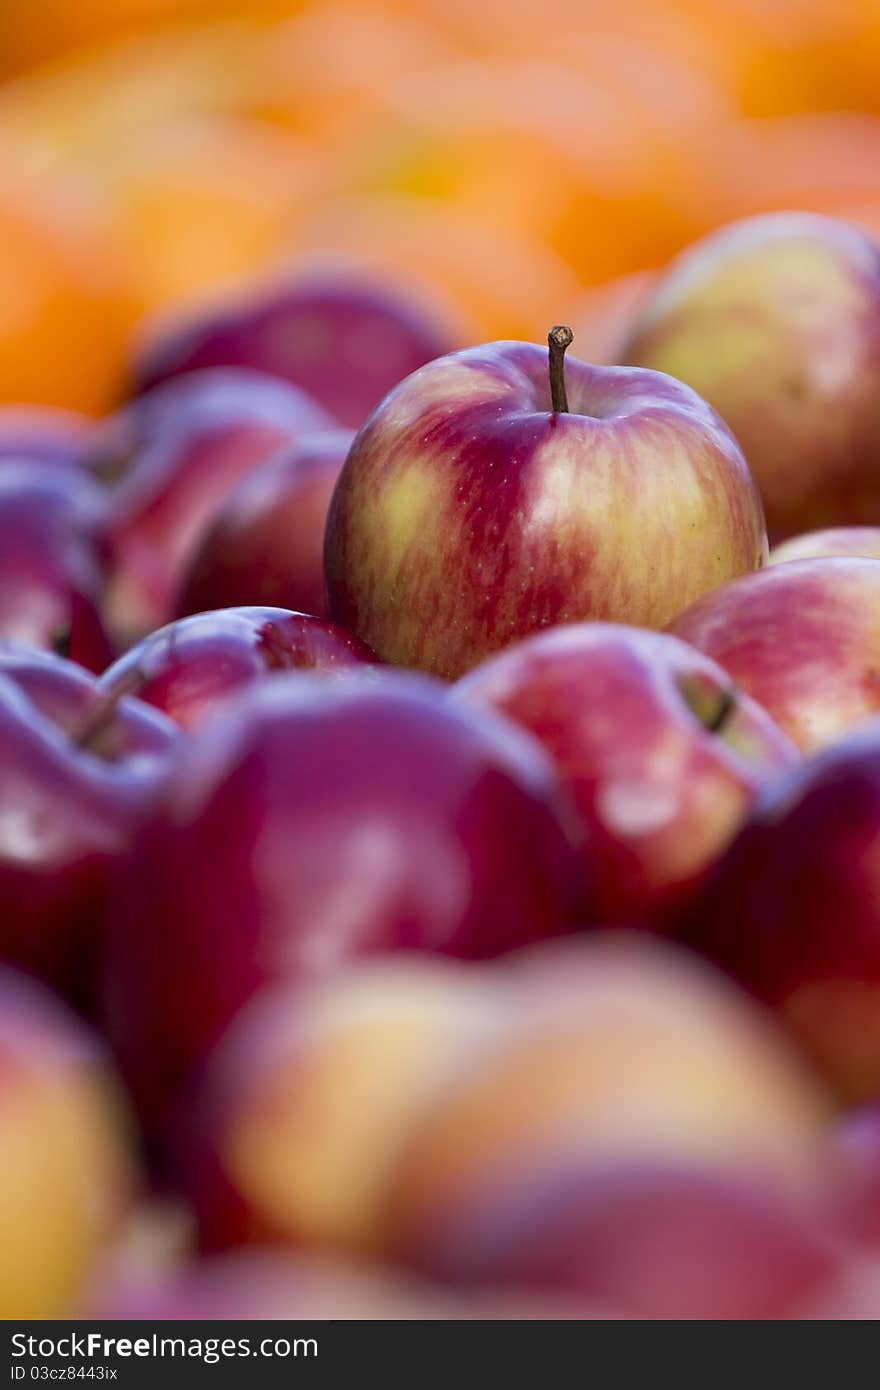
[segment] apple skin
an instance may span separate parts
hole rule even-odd
[[[113,655],[98,610],[104,578],[100,544],[106,510],[101,490],[84,472],[37,459],[0,459],[0,640],[15,641],[67,655],[90,670],[101,671]]]
[[[218,369],[177,378],[132,402],[96,432],[90,456],[93,471],[117,485],[112,489],[107,534],[112,570],[105,598],[106,619],[117,641],[124,646],[172,618],[178,585],[204,530],[230,491],[245,475],[308,432],[333,427],[335,422],[314,402],[293,386],[262,374],[241,369]]]
[[[290,670],[314,671],[329,675],[342,674],[375,661],[365,645],[328,622],[300,613],[269,607],[239,607],[206,612],[176,621],[150,634],[116,661],[101,677],[100,688],[107,694],[123,689],[169,716],[180,728],[189,729],[214,712],[219,703],[244,687],[271,674]]]
[[[130,698],[121,699],[85,748],[76,743],[77,734],[90,722],[104,702],[93,677],[74,664],[52,655],[14,646],[0,646],[0,954],[51,983],[80,1007],[91,1007],[98,938],[105,914],[109,879],[152,795],[171,755],[175,741],[175,728],[161,714]]]
[[[351,431],[321,431],[304,438],[290,451],[279,455],[242,480],[221,506],[206,531],[183,580],[177,602],[178,615],[246,604],[271,604],[329,618],[324,579],[323,551],[327,514],[332,494],[354,436]]]
[[[161,802],[142,830],[119,877],[103,974],[106,1022],[148,1128],[155,1129],[191,1070],[237,1010],[263,983],[317,977],[360,955],[397,948],[483,958],[567,929],[577,910],[589,921],[581,846],[570,806],[540,745],[502,717],[448,706],[442,686],[400,673],[356,674],[338,682],[304,673],[258,682],[188,736],[164,784]]]
[[[3,1118],[3,1141],[0,1152],[0,1319],[16,1320],[72,1317],[93,1266],[117,1231],[132,1196],[135,1177],[127,1115],[118,1085],[95,1036],[34,981],[6,967],[0,969],[0,1108]]]
[[[571,414],[551,411],[547,347],[503,341],[451,355],[424,367],[391,392],[359,432],[340,476],[328,518],[325,560],[331,616],[366,641],[382,660],[454,679],[498,648],[543,627],[586,619],[603,619],[661,628],[701,594],[763,563],[767,550],[760,500],[739,448],[717,415],[688,389],[665,376],[633,369],[591,367],[568,358],[565,375]]]
[[[876,724],[806,761],[766,790],[678,927],[682,938],[713,959],[774,1010],[816,1065],[828,1076],[843,1099],[852,1103],[880,1099],[880,866],[875,849],[880,831],[880,733]]]
[[[339,1258],[265,1250],[241,1250],[194,1261],[180,1268],[120,1278],[93,1293],[79,1315],[90,1319],[157,1322],[174,1321],[260,1321],[367,1320],[371,1321],[480,1320],[581,1320],[587,1315],[582,1307],[564,1299],[543,1298],[533,1293],[517,1295],[509,1290],[462,1294],[418,1278],[411,1273]],[[593,1318],[615,1318],[613,1311],[594,1309]]]
[[[72,411],[46,406],[22,406],[0,405],[0,459],[30,460],[45,464],[83,466],[94,422]]]
[[[855,557],[880,559],[880,527],[866,526],[836,527],[810,532],[793,537],[777,546],[771,551],[768,563],[772,565],[803,559],[845,557]]]
[[[157,334],[144,347],[134,367],[135,386],[141,392],[183,372],[229,366],[252,368],[284,379],[301,389],[341,423],[356,430],[387,392],[412,371],[452,349],[448,330],[424,306],[383,283],[374,283],[341,268],[309,271],[295,279],[253,287],[232,302],[185,319]]]
[[[676,915],[736,831],[759,787],[799,760],[798,752],[757,703],[735,691],[729,676],[719,666],[671,636],[607,623],[573,625],[541,633],[505,650],[471,672],[454,688],[454,699],[498,709],[537,737],[553,760],[586,829],[601,920],[663,925]],[[726,721],[717,733],[711,727],[721,713]]]
[[[446,1077],[468,1067],[507,1022],[504,997],[491,970],[412,951],[353,963],[323,981],[263,989],[241,1010],[212,1051],[174,1139],[175,1177],[196,1211],[200,1247],[208,1252],[246,1243],[269,1243],[381,1255],[382,1218],[397,1160]]]
[[[704,963],[657,939],[618,931],[532,948],[489,967],[506,980],[510,1026],[434,1090],[389,1182],[385,1218],[387,1251],[424,1274],[470,1288],[491,1284],[535,1288],[617,1308],[630,1317],[774,1315],[829,1274],[829,1252],[812,1219],[821,1177],[820,1153],[828,1100],[763,1014]]]
[[[880,561],[866,558],[834,557],[794,561],[739,579],[700,600],[671,624],[670,630],[724,667],[741,690],[756,699],[801,750],[809,753],[830,744],[880,712],[880,630],[875,619],[880,598]]]
[[[737,437],[761,491],[771,538],[776,540],[801,531],[840,524],[880,523],[880,500],[875,483],[876,459],[880,446],[880,417],[875,406],[880,385],[880,251],[868,234],[844,222],[811,213],[774,213],[735,223],[711,234],[678,257],[658,284],[622,350],[623,361],[668,372],[689,384],[716,408]]]

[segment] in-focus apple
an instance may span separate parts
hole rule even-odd
[[[9,1320],[75,1317],[76,1302],[86,1287],[92,1265],[112,1238],[130,1199],[134,1183],[133,1163],[128,1151],[129,1131],[120,1090],[95,1037],[34,981],[5,968],[0,971],[0,1113],[3,1117],[0,1159],[0,1319]]]
[[[137,389],[146,390],[173,376],[199,369],[233,366],[252,368],[283,378],[305,391],[342,424],[356,429],[389,390],[418,367],[449,351],[453,344],[438,316],[411,296],[392,290],[386,279],[373,283],[364,276],[340,267],[307,271],[294,279],[250,287],[234,301],[167,327],[146,344],[133,368]]]
[[[470,673],[455,688],[455,699],[492,706],[535,734],[550,755],[586,827],[600,919],[662,925],[696,889],[706,871],[732,838],[758,788],[798,760],[798,753],[759,705],[736,689],[723,669],[671,636],[607,623],[573,625],[536,635],[496,655]]]
[[[813,528],[880,522],[880,499],[875,482],[875,462],[880,446],[880,249],[867,233],[842,221],[809,213],[773,213],[723,227],[683,253],[659,282],[623,348],[621,360],[667,372],[688,383],[718,410],[740,443],[760,489],[772,539]]]
[[[713,411],[688,388],[654,372],[562,362],[571,332],[560,327],[550,333],[550,350],[522,342],[494,343],[441,358],[410,376],[385,399],[360,431],[344,466],[331,506],[324,553],[332,617],[366,641],[381,659],[453,679],[496,650],[540,628],[581,619],[604,619],[660,628],[702,594],[762,563],[767,547],[760,500],[738,445]]]
[[[206,612],[180,619],[150,634],[107,669],[98,683],[104,693],[126,692],[164,712],[182,728],[190,728],[215,710],[220,702],[243,687],[270,674],[295,670],[337,675],[375,660],[363,644],[327,621],[277,608],[239,607]]]
[[[127,697],[109,705],[91,676],[74,664],[49,654],[11,646],[0,646],[0,955],[49,980],[83,1007],[92,1003],[97,943],[104,919],[109,876],[155,789],[174,743],[174,728],[162,715]]]
[[[296,442],[303,433],[333,427],[335,422],[315,403],[293,386],[262,374],[241,369],[217,370],[177,378],[132,402],[96,432],[91,453],[92,468],[102,477],[118,480],[111,494],[108,541],[113,568],[105,600],[107,620],[115,636],[125,644],[172,618],[178,583],[206,526],[233,486],[247,473]]]
[[[160,804],[142,831],[119,879],[105,967],[106,1021],[147,1124],[153,1127],[198,1060],[240,1006],[265,982],[315,977],[365,953],[407,948],[463,957],[490,956],[566,929],[578,909],[587,914],[582,852],[571,807],[540,744],[499,715],[451,706],[443,689],[421,678],[391,672],[330,682],[314,674],[280,675],[254,685],[188,736],[164,784]]]
[[[880,560],[843,557],[793,561],[739,579],[702,599],[676,619],[669,629],[726,668],[735,683],[763,706],[800,749],[808,752],[825,746],[880,712],[880,627],[876,621],[880,597]]]
[[[350,430],[316,432],[246,476],[223,503],[205,532],[182,583],[176,606],[179,615],[244,604],[277,605],[321,617],[329,617],[324,578],[323,552],[327,513],[335,485],[353,439]]]
[[[104,575],[101,561],[100,538],[105,512],[101,489],[82,471],[36,459],[0,459],[0,640],[15,641],[67,655],[90,670],[101,671],[111,658],[111,650],[98,610]]]
[[[712,957],[776,1011],[805,1050],[849,1101],[880,1100],[880,733],[875,725],[809,759],[766,790],[681,924],[681,933],[692,945]]]

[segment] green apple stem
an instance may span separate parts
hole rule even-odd
[[[136,693],[144,683],[143,673],[136,668],[120,679],[114,687],[101,695],[78,730],[73,733],[72,740],[75,745],[83,750],[98,753],[102,736],[108,727],[122,698],[127,695]]]
[[[548,334],[549,356],[549,369],[552,409],[554,413],[568,413],[569,409],[566,392],[564,370],[564,358],[566,350],[572,342],[574,337],[571,327],[558,325],[552,328]]]

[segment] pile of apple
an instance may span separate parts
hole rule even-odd
[[[449,353],[440,324],[383,284],[303,275],[167,329],[133,354],[128,402],[96,426],[46,407],[0,411],[0,1314],[5,1317],[872,1318],[880,1315],[880,250],[855,227],[810,214],[777,214],[730,226],[684,253],[634,312],[614,366],[587,366],[561,326],[542,344],[498,342]]]

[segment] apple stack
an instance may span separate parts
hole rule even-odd
[[[0,1312],[3,1316],[780,1319],[880,1317],[880,259],[868,235],[827,217],[779,213],[734,225],[698,244],[635,298],[618,365],[589,366],[558,324],[543,343],[505,340],[454,350],[441,314],[380,282],[292,275],[219,310],[208,307],[133,345],[128,399],[98,423],[37,406],[0,411],[0,993]]]

